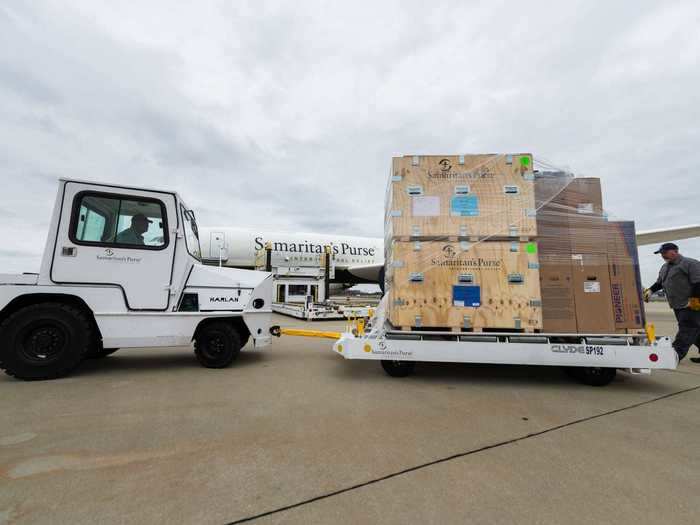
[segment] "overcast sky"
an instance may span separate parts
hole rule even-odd
[[[613,218],[635,219],[639,230],[699,222],[700,6],[697,2],[500,2],[203,2],[80,2],[9,1],[0,4],[0,272],[38,270],[58,177],[74,177],[177,189],[197,212],[200,224],[382,236],[384,193],[392,155],[411,154],[525,151],[582,175],[602,177],[607,210]],[[643,274],[648,282],[659,266],[650,248],[641,248]],[[700,258],[700,241],[681,242],[685,254]]]

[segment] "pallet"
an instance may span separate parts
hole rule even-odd
[[[403,332],[443,332],[447,335],[451,334],[468,333],[476,333],[480,334],[497,333],[528,334],[535,334],[543,332],[539,329],[529,328],[522,328],[518,329],[512,328],[466,328],[457,326],[447,327],[437,327],[411,326],[403,325],[399,327],[394,326],[390,323],[387,325],[393,330],[399,330]]]
[[[391,241],[400,242],[467,242],[471,244],[482,242],[520,242],[524,243],[537,241],[537,237],[527,235],[511,236],[494,235],[488,236],[457,236],[453,235],[445,236],[412,236],[401,235],[391,237]]]

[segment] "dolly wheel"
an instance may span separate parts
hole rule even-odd
[[[415,368],[415,362],[411,361],[382,360],[381,364],[385,372],[389,375],[393,377],[406,377],[410,375],[414,372]]]
[[[209,368],[223,368],[229,366],[238,356],[242,347],[241,339],[239,334],[235,328],[230,322],[222,321],[217,321],[208,323],[197,330],[194,347],[196,358],[202,366]]]
[[[601,367],[574,367],[567,370],[570,376],[571,376],[582,383],[592,386],[603,386],[607,385],[615,379],[617,370],[615,368]]]

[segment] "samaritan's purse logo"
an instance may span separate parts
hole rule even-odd
[[[440,165],[442,171],[449,171],[452,167],[451,163],[448,159],[444,158],[440,160],[438,164]]]
[[[453,166],[449,158],[443,158],[438,161],[439,170],[428,170],[428,178],[447,181],[459,179],[472,180],[490,178],[494,177],[493,166],[491,162],[485,161],[470,170],[465,170],[464,166],[458,166],[457,171],[453,171]],[[461,165],[465,162],[460,160]]]
[[[455,249],[450,245],[445,245],[442,249],[443,254],[445,258],[450,259],[454,258],[457,254]]]
[[[450,244],[446,244],[441,248],[442,257],[436,256],[432,258],[430,262],[432,266],[456,268],[481,269],[490,269],[497,270],[502,267],[502,260],[498,258],[485,258],[474,255],[471,251],[463,251],[459,250]]]
[[[142,257],[137,257],[121,255],[115,255],[115,252],[110,248],[105,248],[102,254],[96,254],[97,260],[102,261],[107,261],[111,263],[117,263],[138,264],[142,261]]]

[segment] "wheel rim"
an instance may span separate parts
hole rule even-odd
[[[223,336],[216,334],[212,334],[207,338],[205,348],[205,353],[208,358],[215,359],[219,358],[226,353],[226,342]]]
[[[59,359],[66,349],[69,338],[69,334],[65,326],[57,322],[50,320],[40,320],[26,327],[23,331],[20,337],[20,352],[26,360],[36,363],[46,364]]]

